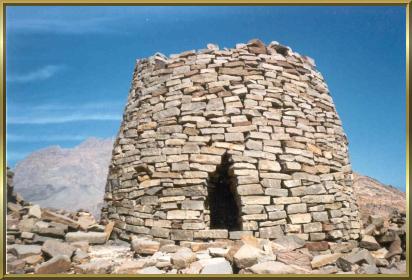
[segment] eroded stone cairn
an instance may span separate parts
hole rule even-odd
[[[352,173],[348,155],[347,141],[326,84],[311,58],[300,55],[289,48],[272,41],[268,46],[256,39],[246,44],[239,44],[233,49],[222,49],[210,43],[205,50],[185,52],[167,57],[158,53],[147,59],[139,60],[136,65],[131,89],[120,129],[114,147],[105,194],[106,205],[102,210],[102,220],[115,221],[114,233],[121,239],[130,240],[135,235],[175,241],[210,240],[229,238],[235,240],[245,236],[273,239],[286,235],[294,235],[304,240],[315,241],[328,241],[359,239],[361,226],[352,188]]]
[[[101,244],[105,244],[110,235],[113,223],[110,223],[105,226],[97,224],[94,218],[90,213],[80,210],[76,213],[72,213],[59,209],[52,209],[42,208],[38,205],[25,201],[21,195],[14,190],[13,178],[14,174],[7,166],[7,253],[6,257],[8,274],[26,274],[30,273],[43,274],[68,273],[85,273],[83,269],[84,264],[90,260],[89,251],[89,245]]]

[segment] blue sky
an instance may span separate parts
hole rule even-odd
[[[386,7],[338,7],[289,7],[285,6],[257,7],[138,7],[12,7],[6,9],[7,162],[12,166],[31,152],[52,145],[72,147],[89,137],[114,137],[118,130],[129,89],[135,60],[159,52],[167,55],[193,49],[205,48],[208,43],[215,43],[221,47],[233,47],[237,43],[244,43],[253,38],[259,38],[267,44],[273,40],[289,46],[295,51],[314,58],[318,68],[325,78],[349,139],[351,160],[354,170],[405,190],[406,104],[405,57],[405,8],[400,6]]]

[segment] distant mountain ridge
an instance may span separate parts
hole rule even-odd
[[[354,172],[354,190],[358,204],[360,207],[361,216],[362,220],[366,221],[367,217],[372,214],[375,215],[381,215],[387,219],[394,210],[402,211],[406,211],[406,194],[393,186],[383,184],[375,179]]]
[[[80,209],[85,209],[91,211],[95,216],[99,214],[101,205],[103,201],[104,190],[113,144],[113,139],[105,139],[89,138],[74,148],[62,148],[59,146],[51,146],[34,152],[17,164],[14,171],[15,175],[14,179],[16,191],[22,194],[25,199],[34,203],[39,203],[42,207],[61,208],[74,211]]]
[[[75,211],[81,208],[91,211],[94,215],[98,216],[102,205],[105,185],[113,147],[113,139],[105,139],[89,138],[72,149],[66,149],[59,146],[52,146],[34,152],[17,164],[14,172],[15,190],[22,194],[25,199],[39,204],[43,207],[60,208]],[[363,221],[371,214],[378,214],[388,218],[394,209],[406,211],[406,197],[405,193],[391,186],[385,185],[372,178],[354,173],[354,190],[360,209]]]

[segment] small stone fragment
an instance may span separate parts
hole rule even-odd
[[[149,255],[151,255],[159,251],[160,245],[160,243],[159,242],[147,239],[143,239],[137,238],[133,240],[132,239],[131,245],[132,249],[138,254]]]
[[[295,274],[297,270],[281,262],[273,261],[269,261],[271,262],[265,262],[253,265],[250,269],[253,273],[260,274]]]
[[[376,240],[373,236],[368,235],[364,235],[362,238],[362,239],[359,244],[360,247],[363,248],[374,251],[379,249],[380,247],[379,243]]]
[[[220,258],[215,258],[210,261],[206,263],[201,272],[201,274],[233,274],[233,270],[230,264],[226,259],[222,258],[218,257]]]
[[[45,241],[41,249],[47,256],[52,257],[58,256],[61,255],[65,255],[71,258],[75,249],[74,247],[66,243],[65,243],[55,240],[50,239]]]
[[[173,265],[176,267],[181,269],[189,266],[189,264],[195,261],[196,261],[196,254],[192,252],[189,248],[181,248],[175,253],[171,256],[171,260]]]
[[[330,254],[318,255],[313,258],[311,262],[312,269],[317,268],[336,262],[337,259],[343,255],[340,253],[333,253],[335,254]]]
[[[69,257],[66,255],[59,255],[61,256],[56,256],[45,262],[41,264],[35,268],[35,273],[38,274],[55,274],[65,272],[69,270],[71,266],[71,262]]]
[[[78,231],[80,232],[70,232],[66,234],[65,238],[67,242],[86,241],[90,244],[105,244],[107,235],[105,233],[99,232],[82,232]]]

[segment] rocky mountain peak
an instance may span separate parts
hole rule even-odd
[[[59,146],[51,146],[37,151],[31,154],[17,164],[15,170],[15,176],[14,181],[16,190],[29,200],[44,207],[50,207],[63,208],[70,211],[75,211],[80,208],[90,211],[96,215],[99,213],[100,204],[103,200],[103,194],[105,182],[113,144],[112,139],[106,139],[90,138],[73,148],[63,148]]]

